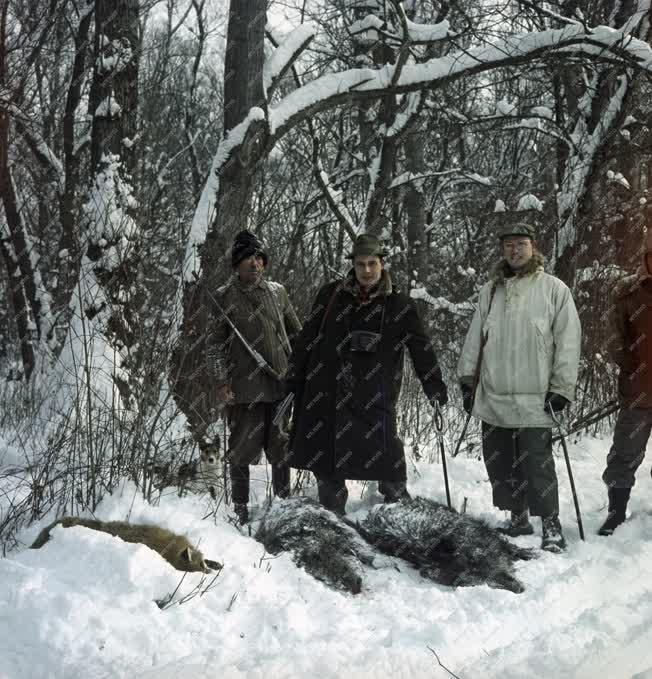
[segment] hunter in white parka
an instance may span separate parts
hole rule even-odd
[[[545,393],[554,392],[573,402],[580,358],[581,326],[570,290],[561,280],[544,272],[542,255],[535,253],[525,269],[512,277],[505,277],[505,262],[498,265],[492,278],[480,291],[478,304],[469,329],[458,365],[458,375],[463,383],[472,385],[482,338],[486,334],[486,341],[472,414],[485,422],[502,427],[552,427],[554,423],[544,408]],[[494,284],[495,291],[489,312],[489,304]]]
[[[556,553],[566,548],[559,518],[558,484],[552,452],[552,412],[558,414],[574,399],[580,356],[581,332],[580,322],[570,290],[561,280],[543,271],[543,258],[534,245],[534,228],[528,224],[506,225],[500,234],[503,258],[496,267],[491,280],[481,289],[477,307],[465,341],[458,368],[465,410],[482,420],[482,451],[492,489],[493,504],[498,508],[511,511],[511,520],[503,530],[511,536],[530,534],[535,530],[528,519],[530,514],[542,517],[542,548]]]

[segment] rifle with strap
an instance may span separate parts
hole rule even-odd
[[[267,291],[270,297],[271,304],[276,314],[276,318],[267,313],[266,309],[260,308],[254,301],[247,290],[241,290],[242,294],[250,305],[254,313],[265,316],[269,320],[276,335],[290,356],[291,352],[291,345],[286,330],[284,321],[280,310],[276,302],[275,295],[268,281],[263,281],[262,287]],[[278,325],[279,321],[281,332],[279,332]]]
[[[597,423],[619,410],[622,405],[615,399],[611,400],[570,424],[566,434],[568,436],[572,435]],[[558,434],[551,440],[555,443],[561,441],[561,434]]]
[[[273,369],[260,353],[250,346],[250,345],[219,303],[215,296],[211,292],[207,290],[209,296],[211,301],[219,312],[224,320],[230,328],[235,336],[241,343],[243,347],[255,362],[257,367],[274,379],[279,382],[283,382],[283,377]],[[193,275],[197,281],[200,280],[194,271]]]

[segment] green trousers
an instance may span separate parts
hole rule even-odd
[[[548,428],[524,428],[518,429],[498,427],[482,422],[483,444],[483,457],[492,487],[493,503],[497,508],[521,513],[527,507],[532,515],[544,517],[559,513],[558,485],[552,450],[552,430]]]

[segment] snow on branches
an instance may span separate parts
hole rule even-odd
[[[268,100],[270,99],[276,86],[285,73],[290,69],[298,57],[306,48],[316,35],[316,28],[313,24],[305,23],[293,30],[274,50],[270,57],[265,61],[263,69],[263,85]]]

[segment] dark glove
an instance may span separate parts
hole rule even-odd
[[[445,406],[448,402],[448,396],[446,387],[442,384],[440,388],[429,400],[434,408],[436,402],[440,407]]]
[[[467,384],[463,383],[460,385],[463,399],[463,407],[465,411],[468,415],[471,415],[473,406],[473,389]]]
[[[545,397],[544,404],[544,410],[549,413],[551,408],[556,413],[561,413],[571,401],[562,396],[553,392],[547,392]]]
[[[293,379],[285,378],[282,384],[285,396],[287,396],[291,393],[296,395],[297,387],[297,382]]]

